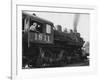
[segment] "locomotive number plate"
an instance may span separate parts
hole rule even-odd
[[[32,42],[46,43],[44,42],[48,43],[51,43],[52,41],[51,36],[47,34],[40,33],[30,32],[29,35],[29,40]]]

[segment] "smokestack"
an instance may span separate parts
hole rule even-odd
[[[75,14],[74,25],[73,23],[74,29],[74,33],[77,33],[77,27],[79,20],[80,14],[76,13],[78,14]]]
[[[61,32],[62,32],[62,26],[60,25],[56,25],[57,30]]]

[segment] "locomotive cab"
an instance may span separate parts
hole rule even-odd
[[[26,13],[23,12],[22,15],[23,21],[22,19],[23,27],[23,31],[29,35],[27,37],[29,45],[31,43],[33,43],[45,44],[49,44],[53,43],[53,36],[54,32],[53,31],[53,27],[54,27],[52,22],[46,20],[38,17],[35,15],[33,15]]]

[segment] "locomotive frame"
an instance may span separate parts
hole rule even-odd
[[[11,55],[13,56],[12,58],[13,62],[12,60],[12,78],[15,79],[13,78],[18,78],[23,76],[24,78],[28,76],[39,77],[38,73],[39,74],[43,76],[48,75],[52,75],[50,74],[52,73],[54,74],[53,75],[58,72],[59,74],[57,75],[61,75],[61,73],[65,72],[65,73],[69,74],[70,72],[72,76],[73,72],[75,73],[79,72],[77,73],[80,73],[80,71],[76,71],[79,69],[84,72],[84,71],[87,72],[93,72],[95,71],[94,67],[95,69],[95,63],[94,59],[96,59],[95,54],[91,53],[91,58],[95,58],[93,59],[91,59],[91,63],[89,67],[85,67],[85,70],[84,67],[79,67],[81,68],[77,67],[76,68],[74,67],[73,69],[67,68],[63,68],[65,69],[61,68],[55,69],[54,68],[50,69],[46,70],[39,69],[35,70],[22,70],[21,65],[22,67],[22,53],[21,55],[22,50],[21,45],[22,47],[21,41],[22,33],[20,32],[21,30],[21,28],[20,28],[22,24],[21,17],[22,19],[21,15],[22,16],[21,14],[22,10],[32,10],[34,8],[36,10],[39,8],[37,7],[41,8],[38,10],[42,11],[40,10],[45,10],[50,9],[50,11],[52,11],[57,7],[51,6],[52,7],[48,6],[50,7],[46,6],[48,7],[45,6],[45,8],[42,4],[42,6],[38,6],[39,5],[36,6],[32,5],[34,6],[22,5],[18,4],[17,3],[16,8],[13,8],[17,11],[13,13],[15,16],[13,19],[14,21],[11,22],[14,23],[12,22],[17,23],[15,24],[17,25],[13,24],[12,25],[17,27],[12,28],[12,30],[13,36],[12,34],[13,40],[11,41],[14,41],[12,47],[13,47],[12,51],[13,49],[12,53],[15,53]],[[85,8],[77,8],[76,6],[75,10],[73,6],[72,9],[67,9],[68,6],[64,8],[61,4],[62,7],[57,6],[59,7],[56,8],[60,10],[57,11],[62,12],[61,10],[63,9],[68,12],[72,12],[83,13],[87,13],[91,14],[91,22],[89,22],[93,24],[94,22],[93,18],[94,19],[95,19],[94,17],[95,13],[95,9],[93,8],[89,8],[91,7],[87,8],[83,9]],[[94,29],[94,25],[92,25],[91,24],[92,30]],[[31,73],[33,74],[37,74],[35,75],[37,76],[31,75]],[[47,74],[44,72],[48,72],[49,73]],[[52,69],[55,71],[53,72],[52,71]],[[60,74],[59,71],[58,70],[60,70]],[[39,72],[39,73],[37,72],[38,70]],[[79,10],[81,11],[76,11]],[[47,71],[50,71],[50,73],[49,72]],[[26,74],[27,76],[25,76]],[[66,70],[68,71],[65,71]]]

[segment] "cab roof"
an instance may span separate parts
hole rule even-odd
[[[30,18],[41,23],[46,23],[52,25],[53,25],[53,22],[47,20],[39,17],[38,16],[34,16],[34,15],[28,13],[22,12],[22,16],[24,17],[25,16],[31,17]]]

